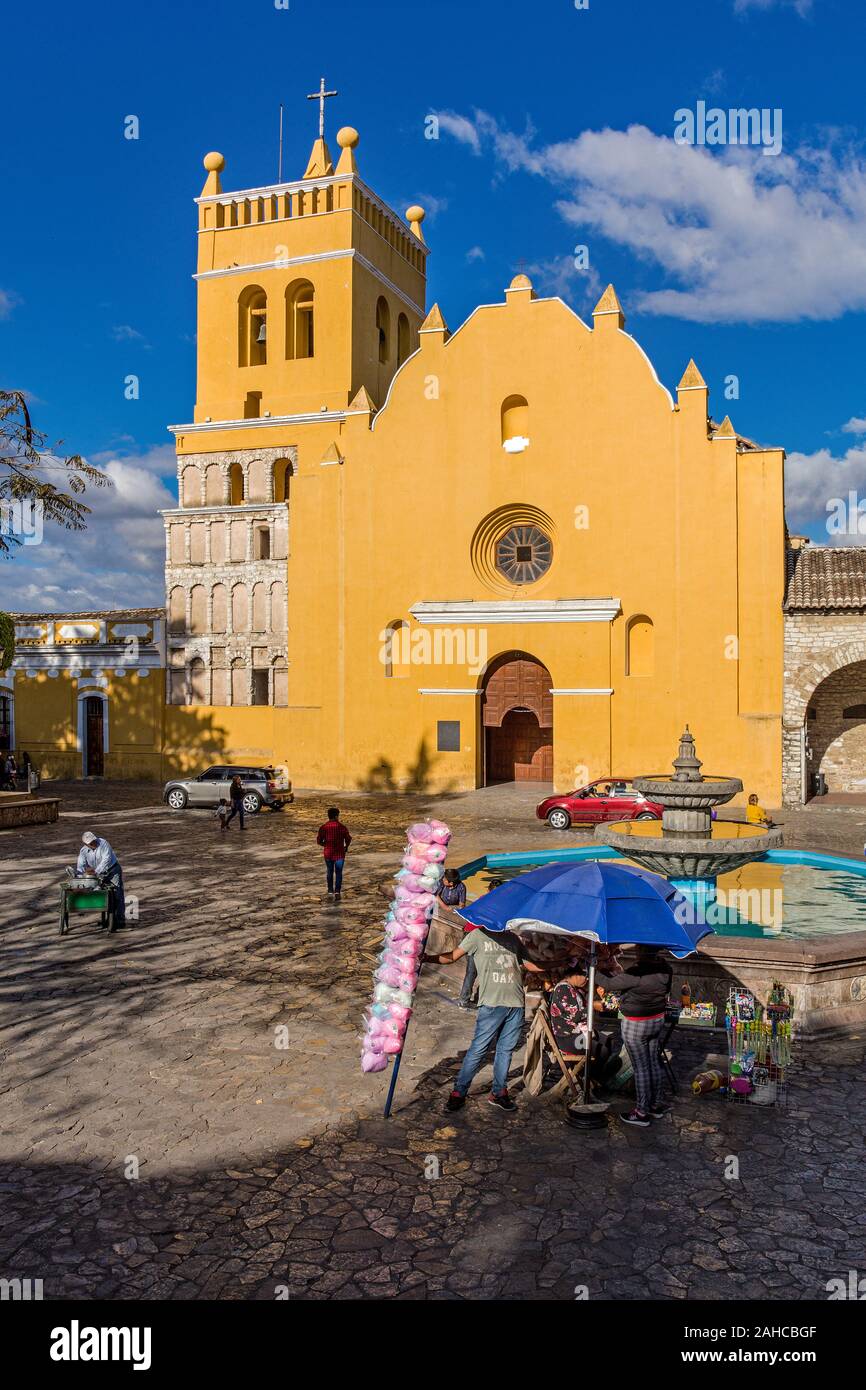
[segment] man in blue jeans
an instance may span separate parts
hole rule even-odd
[[[478,1007],[474,1034],[446,1106],[446,1111],[456,1111],[463,1107],[472,1080],[481,1065],[488,1048],[495,1042],[493,1083],[488,1101],[508,1113],[517,1110],[507,1091],[507,1078],[512,1055],[520,1040],[525,1016],[525,998],[521,970],[544,973],[540,967],[525,959],[519,938],[511,932],[492,933],[479,928],[466,935],[461,946],[450,953],[428,957],[432,961],[445,965],[470,955],[475,962],[478,978]]]

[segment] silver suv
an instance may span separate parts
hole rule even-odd
[[[240,776],[244,790],[243,807],[246,814],[256,814],[264,804],[275,810],[281,810],[294,799],[290,781],[284,771],[268,767],[216,765],[194,778],[169,780],[165,785],[163,799],[172,810],[180,811],[189,807],[215,808],[221,799],[230,800],[230,783],[235,776]]]

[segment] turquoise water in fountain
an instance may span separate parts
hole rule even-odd
[[[790,938],[823,937],[854,931],[866,931],[866,862],[796,850],[777,850],[733,873],[720,876],[716,885],[717,921],[711,911],[707,921],[719,935]],[[470,900],[489,890],[491,878],[511,876],[546,863],[604,859],[629,863],[610,849],[590,847],[568,850],[487,855],[460,868]]]

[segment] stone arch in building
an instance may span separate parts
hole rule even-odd
[[[838,667],[816,685],[806,704],[804,734],[806,773],[806,797],[810,795],[818,775],[822,776],[829,792],[866,794],[866,644],[863,644],[863,655]]]
[[[783,735],[783,798],[786,804],[800,804],[812,795],[814,777],[823,771],[830,791],[866,793],[866,763],[861,763],[864,772],[858,772],[858,761],[866,756],[866,726],[863,721],[843,718],[841,710],[866,701],[866,641],[866,637],[834,647],[829,644],[825,652],[798,667],[787,657]],[[856,732],[863,725],[863,734]]]
[[[480,716],[483,754],[483,785],[490,785],[515,781],[551,781],[553,776],[553,698],[551,694],[552,681],[548,669],[537,658],[523,651],[512,651],[501,654],[490,663],[482,679]]]

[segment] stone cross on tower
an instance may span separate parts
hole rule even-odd
[[[338,96],[338,91],[327,91],[325,88],[325,79],[321,76],[320,83],[320,88],[316,93],[308,94],[307,99],[312,100],[318,100],[320,105],[319,120],[319,138],[324,139],[324,123],[325,99]]]

